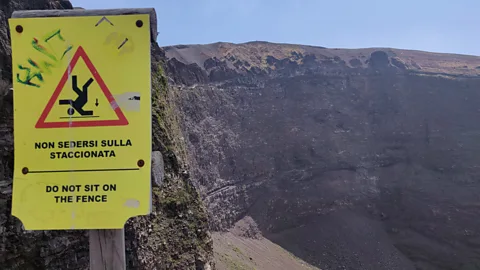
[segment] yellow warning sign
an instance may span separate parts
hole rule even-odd
[[[61,79],[38,121],[36,127],[41,128],[68,127],[80,126],[84,127],[93,126],[104,126],[125,125],[129,124],[120,107],[116,105],[112,106],[116,101],[98,72],[95,68],[82,47],[80,46],[70,61],[66,71]],[[88,78],[83,84],[79,83],[78,76]],[[85,64],[80,67],[79,60],[83,60]],[[46,122],[47,117],[51,119]],[[139,94],[135,97],[139,98]],[[117,119],[113,119],[116,115]],[[70,84],[66,85],[67,81]]]
[[[150,72],[150,27],[148,14],[131,15],[39,18],[9,19],[11,33],[14,99],[14,139],[15,157],[12,214],[20,219],[27,230],[72,229],[103,229],[122,228],[129,217],[148,214],[151,208],[151,107]]]

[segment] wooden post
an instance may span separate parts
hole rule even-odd
[[[90,270],[126,270],[125,248],[124,229],[112,229],[108,230],[89,230],[89,241],[90,249],[89,253],[90,257]]]
[[[89,230],[90,258],[90,270],[126,270],[125,242],[124,229],[111,229]],[[38,10],[16,11],[12,14],[12,18],[56,17],[96,16],[122,15],[135,14],[150,14],[150,23],[151,41],[156,43],[157,33],[157,22],[155,9],[151,8],[142,8],[136,9],[115,9],[93,10],[76,9],[70,10]]]

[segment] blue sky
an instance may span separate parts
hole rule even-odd
[[[73,5],[89,9],[145,7],[155,7],[158,16],[159,32],[158,42],[161,46],[177,44],[203,44],[221,41],[238,43],[256,40],[275,42],[313,45],[340,48],[389,47],[430,51],[480,55],[480,0],[295,0],[71,0]]]

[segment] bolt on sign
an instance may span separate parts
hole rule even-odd
[[[9,18],[12,49],[12,65],[14,97],[14,148],[15,153],[12,214],[21,220],[26,230],[87,229],[121,229],[130,217],[149,214],[151,210],[151,130],[150,19],[148,14],[128,15],[28,18]]]

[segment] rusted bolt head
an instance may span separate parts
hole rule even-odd
[[[28,174],[29,171],[27,167],[25,167],[22,169],[22,173],[24,174]]]
[[[140,161],[139,159],[137,163],[138,167],[142,167],[146,164],[145,163],[143,159],[140,159]]]
[[[136,26],[140,28],[141,27],[143,26],[143,21],[141,20],[137,20],[136,22]]]
[[[16,32],[21,33],[23,32],[23,27],[21,25],[17,25],[15,28],[16,30]]]

